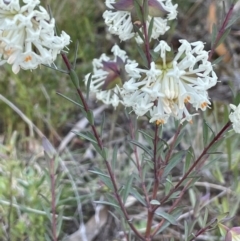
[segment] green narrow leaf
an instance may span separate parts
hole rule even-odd
[[[165,191],[164,189],[165,192],[165,195],[168,195],[170,191],[174,186],[172,182],[172,176],[169,175],[167,179],[166,177],[166,182],[164,186],[165,187]]]
[[[174,146],[174,150],[176,148],[183,139],[183,138],[186,133],[183,129],[178,136]],[[187,121],[184,122],[189,123]]]
[[[136,45],[135,45],[143,61],[143,65],[147,68],[148,68],[148,61],[146,55],[142,49],[137,43]]]
[[[110,178],[99,175],[100,180],[112,191],[114,191],[114,188],[112,182]]]
[[[193,235],[192,234],[195,226],[198,221],[198,219],[197,219],[193,220],[193,221],[188,223],[189,235],[188,233],[187,241],[191,240],[193,237]]]
[[[79,89],[80,85],[79,83],[79,79],[74,69],[71,69],[69,73],[70,77],[72,81],[72,82],[77,89]]]
[[[223,60],[224,56],[221,56],[216,59],[213,60],[215,61],[212,61],[212,66],[219,64],[222,60]]]
[[[203,227],[205,227],[208,219],[208,210],[206,207],[205,209],[203,221]]]
[[[114,172],[116,168],[117,155],[118,151],[118,147],[119,146],[115,145],[113,150],[113,154],[111,162],[111,166],[113,171]]]
[[[225,141],[225,138],[221,137],[221,139],[217,139],[219,140],[213,144],[208,151],[208,154],[213,153],[214,153],[217,148]]]
[[[165,150],[169,150],[170,148],[170,147],[166,141],[161,138],[160,139],[160,140],[157,145],[157,156],[161,156],[163,159],[163,160],[165,159],[166,151],[162,151],[165,149]]]
[[[86,99],[88,102],[90,90],[90,86],[92,78],[92,73],[90,73],[90,74],[87,81],[87,85],[86,88],[87,86],[86,91]]]
[[[146,173],[149,173],[150,168],[149,167],[149,166],[145,161],[142,165],[142,177],[144,181],[146,177]]]
[[[141,1],[136,0],[138,1],[135,0],[134,3],[134,9],[136,13],[138,20],[140,20],[142,24],[143,20],[143,16],[141,11],[141,7],[142,3],[139,2]],[[135,18],[137,17],[132,16]],[[134,12],[133,14],[135,14]]]
[[[48,207],[45,206],[45,204],[42,204],[42,206],[46,215],[50,222],[52,222],[52,216]]]
[[[59,206],[58,205],[60,198],[61,195],[63,190],[63,186],[60,186],[57,190],[56,194],[55,205],[55,206]]]
[[[228,159],[227,157],[228,161],[228,167],[230,171],[232,168],[232,140],[231,140],[228,138],[226,138],[226,143],[225,141],[226,145],[227,153]]]
[[[147,154],[152,158],[153,158],[153,154],[151,150],[150,150],[145,146],[137,141],[133,140],[130,140],[128,141],[134,145],[138,146],[140,148]]]
[[[204,118],[203,123],[203,143],[204,147],[207,145],[208,141],[208,126],[206,121]]]
[[[156,212],[156,216],[157,215],[163,218],[169,222],[170,223],[174,225],[178,225],[177,224],[176,218],[173,218],[175,217],[167,213],[162,210],[157,210]]]
[[[148,0],[144,0],[143,3],[143,20],[146,24],[148,17],[149,12],[148,9]]]
[[[216,46],[217,48],[223,41],[224,43],[224,41],[229,34],[231,30],[231,28],[227,28],[229,29],[226,29],[224,33],[219,40]]]
[[[101,155],[103,159],[105,159],[104,156],[106,156],[106,152],[105,154],[101,148],[100,148],[98,144],[94,143],[91,144],[94,146],[94,147],[97,153]]]
[[[112,206],[116,208],[120,208],[119,209],[121,208],[117,205],[113,203],[105,201],[94,201],[94,203],[99,204]]]
[[[102,155],[101,155],[105,161],[106,159],[107,161],[107,149],[105,147],[102,149],[102,153],[101,151]]]
[[[138,130],[139,133],[143,135],[145,140],[147,141],[149,147],[150,146],[152,149],[153,147],[153,137],[151,136],[147,133],[141,130]]]
[[[171,214],[172,218],[173,216],[176,221],[177,219],[180,215],[181,215],[183,210],[182,207],[180,207],[175,209],[174,209]],[[160,228],[156,234],[162,233],[162,231],[164,231],[170,224],[170,222],[166,221],[165,221],[161,228]]]
[[[47,233],[45,233],[44,236],[45,236],[45,240],[48,241],[52,241],[50,237],[49,237]]]
[[[88,131],[86,134],[84,134],[82,133],[77,131],[71,131],[78,136],[82,137],[82,138],[91,142],[92,143],[98,144],[97,143],[97,142],[94,137],[94,140],[93,138],[89,133]]]
[[[238,14],[233,14],[229,21],[228,22],[227,27],[226,25],[226,29],[231,27],[240,17],[240,16],[239,12]],[[240,0],[236,0],[236,2],[238,1]]]
[[[160,202],[158,200],[154,200],[154,199],[150,201],[150,204],[155,205],[160,205]]]
[[[188,241],[189,230],[188,229],[189,226],[186,220],[184,220],[184,235],[185,241]]]
[[[138,130],[139,133],[143,134],[144,137],[152,140],[154,139],[153,136],[152,136],[144,131],[142,130]]]
[[[79,45],[79,41],[77,41],[76,44],[74,52],[74,58],[73,65],[73,69],[77,68],[76,67],[76,63],[78,54]]]
[[[150,42],[151,37],[152,33],[153,26],[154,20],[153,16],[149,24],[148,33],[148,41]]]
[[[78,106],[81,108],[83,108],[83,106],[77,102],[62,94],[58,92],[57,93],[57,94],[69,101]]]
[[[218,29],[217,31],[217,25],[215,23],[212,25],[212,29],[211,42],[211,46],[212,48],[216,40],[217,34]]]
[[[129,194],[129,192],[132,187],[132,183],[134,179],[134,176],[132,175],[131,174],[128,178],[128,179],[126,183],[127,183],[124,189],[123,194],[123,202],[125,205],[128,196]]]
[[[179,191],[177,191],[173,193],[169,198],[169,200],[172,199],[177,199],[179,196],[181,192]]]
[[[100,130],[100,137],[102,138],[103,131],[105,123],[105,111],[103,111],[102,116],[102,118]]]
[[[88,170],[88,172],[99,175],[100,176],[107,177],[105,178],[110,178],[109,175],[103,173],[96,168],[98,170]]]
[[[185,153],[185,151],[180,151],[176,153],[172,156],[172,157],[167,165],[164,169],[163,177],[167,177],[167,176],[174,167],[182,160],[183,156]]]
[[[131,194],[141,203],[146,207],[146,203],[144,199],[135,188],[132,188],[130,191]]]
[[[62,229],[63,215],[63,210],[62,208],[58,214],[57,223],[57,236],[58,238],[60,234]]]
[[[92,111],[90,109],[87,113],[87,120],[89,121],[90,125],[94,125],[94,116]]]
[[[193,150],[192,146],[190,146],[187,152],[184,165],[184,173],[186,173],[188,171],[192,160],[196,159],[195,158],[194,150]]]
[[[138,36],[142,39],[143,43],[145,41],[144,38],[143,34],[140,30],[139,27],[134,24],[133,23],[133,28],[134,32],[138,34]]]

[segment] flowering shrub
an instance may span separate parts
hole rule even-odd
[[[118,36],[121,42],[134,38],[142,60],[133,60],[116,43],[111,50],[112,56],[103,53],[98,59],[94,59],[92,63],[93,69],[92,73],[88,73],[81,83],[75,70],[76,63],[71,64],[64,50],[70,42],[70,36],[63,31],[59,37],[55,30],[55,21],[41,5],[39,0],[0,0],[0,7],[2,16],[0,20],[0,36],[1,64],[7,63],[12,65],[12,70],[16,75],[21,69],[32,70],[43,64],[52,67],[55,71],[59,70],[53,62],[60,53],[68,71],[62,71],[69,75],[76,89],[79,99],[78,106],[89,122],[93,133],[87,132],[75,132],[79,137],[89,141],[103,160],[106,170],[95,168],[89,171],[96,174],[103,185],[107,187],[109,192],[104,196],[104,200],[96,201],[95,204],[109,205],[115,208],[117,215],[130,228],[124,231],[126,241],[133,233],[139,240],[152,241],[159,233],[163,235],[168,226],[178,224],[184,214],[180,203],[185,195],[198,180],[201,170],[212,154],[217,154],[216,150],[232,124],[234,132],[240,133],[239,120],[239,106],[229,105],[233,111],[229,116],[230,120],[218,131],[211,129],[203,119],[203,132],[204,146],[199,155],[195,155],[193,147],[189,145],[184,151],[179,145],[183,139],[183,129],[190,123],[194,123],[194,117],[212,107],[208,91],[217,84],[218,79],[211,61],[213,51],[220,41],[227,29],[227,24],[232,11],[231,7],[218,33],[213,39],[212,49],[208,53],[202,41],[190,42],[185,39],[180,39],[177,51],[167,41],[163,40],[163,35],[170,29],[169,22],[177,18],[177,4],[173,4],[171,0],[106,0],[105,4],[108,9],[102,14],[110,33]],[[115,172],[118,151],[116,147],[112,156],[105,145],[102,135],[104,123],[102,123],[100,133],[95,125],[94,116],[90,109],[82,91],[82,83],[86,85],[87,95],[91,93],[95,94],[97,100],[116,109],[120,104],[126,109],[127,113],[140,118],[144,116],[148,120],[149,130],[140,130],[130,122],[128,142],[130,147],[126,157],[134,163],[134,170],[128,176],[126,180],[119,180]],[[51,224],[51,236],[54,241],[58,239],[59,229],[56,212],[58,197],[55,187],[59,187],[56,176],[56,161],[58,154],[47,140],[43,137],[43,146],[46,158],[49,164],[49,174],[48,178],[51,188],[51,210],[47,214]],[[207,211],[196,226],[195,220],[191,226],[184,222],[184,239],[190,241],[195,239],[217,225],[217,219],[209,220]],[[130,218],[126,205],[128,197],[134,197],[146,210],[145,224],[144,229],[137,228],[137,222]],[[172,118],[175,122],[175,132],[170,141],[164,139],[163,133],[167,128]],[[234,228],[227,230],[226,241],[238,240],[239,229]],[[204,206],[204,199],[208,200],[208,194],[199,201],[195,200],[193,219]],[[181,174],[177,179],[174,175],[173,169],[178,166]],[[86,237],[86,233],[82,227],[81,232],[82,237]],[[139,133],[143,136],[144,144],[140,142]],[[167,202],[168,206],[166,212],[163,208]],[[160,194],[159,189],[164,189]]]

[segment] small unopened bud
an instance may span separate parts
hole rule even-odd
[[[10,5],[8,4],[12,1],[10,0],[3,0],[3,1],[6,5]]]
[[[129,11],[129,12],[134,8],[134,4],[133,0],[119,0],[119,1],[113,4],[110,4],[116,9],[114,10],[123,11]]]
[[[156,0],[149,0],[148,3],[149,15],[153,17],[163,17],[169,12],[165,10],[162,6],[160,2]]]
[[[117,56],[116,62],[111,61],[107,62],[108,61],[102,61],[103,66],[103,70],[108,72],[108,74],[105,80],[104,79],[104,83],[102,86],[102,90],[108,90],[113,89],[116,85],[121,86],[122,86],[125,80],[125,76],[126,76],[124,67],[124,63],[122,59],[121,58]]]

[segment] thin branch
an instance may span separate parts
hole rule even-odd
[[[230,120],[220,131],[213,139],[203,151],[202,153],[192,165],[189,169],[184,175],[182,178],[177,184],[169,193],[169,194],[160,201],[161,205],[164,204],[168,199],[177,189],[189,175],[199,163],[202,159],[204,155],[206,155],[208,151],[216,141],[218,141],[224,132],[228,129],[231,124]],[[159,205],[155,207],[155,210],[160,206],[160,205]]]

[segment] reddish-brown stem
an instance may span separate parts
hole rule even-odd
[[[151,235],[152,237],[151,233],[152,223],[154,215],[154,211],[153,213],[152,209],[150,210],[149,208],[148,212],[147,225],[146,227],[145,238],[146,241],[150,241],[152,240]]]
[[[155,129],[154,146],[153,162],[154,164],[154,182],[153,187],[152,200],[156,199],[159,186],[158,169],[159,171],[159,159],[157,156],[157,146],[159,139],[158,135],[159,125],[155,125]],[[148,214],[147,225],[145,234],[146,240],[151,240],[151,231],[152,223],[155,211],[154,209],[153,211],[152,205],[148,210]]]
[[[191,239],[188,241],[193,241],[194,240],[200,235],[205,232],[205,231],[211,227],[211,225],[209,225],[205,227],[200,229],[194,236],[196,236]]]
[[[231,124],[231,122],[228,122],[220,131],[213,139],[203,151],[202,153],[192,165],[189,169],[184,175],[182,178],[177,184],[169,193],[169,194],[160,201],[161,205],[165,203],[168,199],[177,189],[189,175],[191,173],[201,160],[204,155],[208,153],[207,152],[211,147],[222,135],[229,127]],[[160,205],[156,206],[155,206],[154,210],[156,210]]]
[[[117,200],[123,213],[125,218],[133,232],[134,232],[136,236],[142,240],[144,240],[144,238],[140,233],[134,226],[131,222],[127,212],[120,196],[118,193],[118,190],[115,178],[110,166],[109,162],[105,159],[104,160],[105,164],[107,168],[111,181],[113,185],[114,193],[115,197]],[[92,124],[90,124],[91,127],[97,142],[100,149],[103,150],[104,148],[102,141],[94,125]],[[77,92],[82,102],[84,110],[87,112],[89,112],[90,111],[83,95],[80,89],[79,88],[75,88],[77,89]],[[64,53],[62,53],[62,57],[65,64],[69,72],[72,70],[71,67],[71,65],[67,57]]]
[[[224,20],[220,29],[213,45],[210,51],[208,59],[209,61],[211,60],[215,49],[219,42],[219,41],[223,35],[228,22],[229,22],[229,20],[233,12],[234,5],[233,3],[230,7],[230,8]]]
[[[57,236],[56,225],[57,227],[56,218],[56,201],[55,184],[55,157],[52,157],[50,161],[50,171],[51,189],[51,194],[52,198],[51,203],[52,221],[52,229],[53,241],[57,241]]]
[[[148,32],[147,25],[144,19],[143,23],[143,27],[144,41],[145,51],[148,62],[148,68],[150,68],[151,60],[152,62],[150,52],[149,37]],[[144,10],[142,6],[141,8],[142,12],[142,16],[146,15],[144,14]],[[147,1],[149,0],[145,0],[143,1]],[[142,5],[145,6],[145,4]]]

